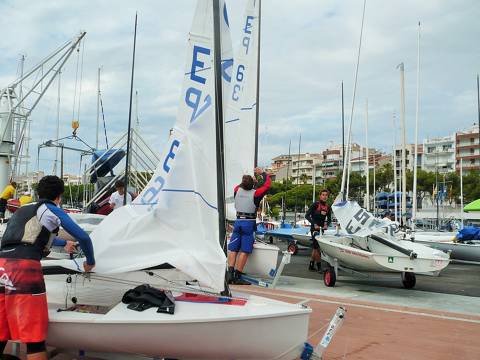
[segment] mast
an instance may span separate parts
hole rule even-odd
[[[299,181],[300,174],[299,170],[300,166],[300,160],[301,142],[301,135],[300,133],[299,138],[298,154],[297,163],[297,188],[295,192],[295,214],[294,227],[296,227],[297,217],[297,196]]]
[[[289,143],[288,157],[287,164],[287,172],[286,176],[285,193],[285,198],[283,206],[283,217],[282,221],[285,222],[286,216],[286,198],[288,190],[289,171],[290,167],[291,157],[291,140],[290,138]]]
[[[393,161],[394,181],[394,221],[397,222],[398,220],[397,196],[397,180],[396,159],[396,130],[395,113],[393,116],[393,133],[394,137],[393,156]]]
[[[344,93],[343,80],[341,83],[341,99],[342,107],[341,111],[342,117],[342,157],[344,163],[345,160],[345,133],[344,114]],[[342,191],[342,201],[344,201],[346,200],[345,195]],[[342,164],[343,167],[343,163]]]
[[[366,0],[364,0],[362,17],[361,28],[357,58],[355,73],[353,93],[351,110],[350,115],[350,120],[348,133],[347,150],[346,148],[347,157],[344,153],[344,160],[342,178],[341,189],[340,191],[345,199],[348,199],[349,186],[347,184],[346,193],[345,195],[345,184],[349,179],[349,175],[351,167],[350,164],[351,142],[351,138],[353,119],[355,100],[357,83],[361,48],[363,33],[365,13],[366,4]],[[348,167],[348,173],[347,170],[347,165]]]
[[[220,25],[220,0],[213,0],[213,15],[214,37],[214,67],[215,89],[215,102],[216,136],[217,192],[217,205],[219,216],[219,241],[222,248],[226,253],[226,235],[225,186],[224,161],[224,149],[223,108],[222,87],[221,64],[221,40],[220,36],[221,32]]]
[[[406,225],[406,137],[405,114],[405,99],[404,76],[404,65],[402,62],[398,67],[400,70],[400,83],[401,87],[400,96],[401,125],[402,145],[402,149],[401,153],[402,159],[401,163],[402,165],[401,191],[401,213],[401,225]]]
[[[460,192],[461,210],[461,226],[463,230],[464,224],[464,213],[463,209],[464,207],[463,188],[463,158],[460,158]]]
[[[257,71],[256,94],[256,104],[255,108],[256,112],[255,140],[255,149],[254,166],[257,167],[258,165],[258,144],[259,122],[259,97],[260,75],[260,60],[261,38],[261,0],[258,0],[259,11],[258,20],[258,27],[257,50]]]
[[[413,186],[412,212],[412,229],[415,229],[415,225],[417,210],[417,183],[418,149],[418,131],[419,109],[419,89],[420,67],[420,21],[418,24],[417,53],[417,68],[416,91],[416,105],[415,128],[415,134],[414,163]]]
[[[366,146],[366,197],[366,210],[370,212],[370,202],[369,181],[369,163],[368,132],[368,98],[366,101],[366,117],[365,122],[366,120],[365,127],[365,132],[366,140],[365,138]]]
[[[478,119],[479,137],[479,156],[480,154],[480,89],[479,76],[477,73],[477,107]]]
[[[137,21],[138,15],[136,12],[135,21],[134,36],[134,40],[132,58],[131,78],[130,87],[129,109],[129,113],[127,135],[127,150],[126,155],[125,178],[125,187],[123,203],[125,206],[127,202],[128,184],[129,170],[130,152],[131,130],[132,106],[133,93],[134,73],[135,61],[136,43],[137,25]]]
[[[99,130],[100,110],[100,77],[101,69],[99,66],[98,70],[97,81],[97,105],[96,124],[96,136],[95,149],[98,150],[99,144]]]
[[[58,81],[57,102],[57,112],[56,133],[56,139],[59,139],[60,135],[59,136],[60,119],[60,115],[61,95],[61,71],[59,71],[58,76]],[[57,148],[56,146],[55,153],[55,158],[53,174],[56,175],[57,173],[59,151],[59,150],[58,146]]]

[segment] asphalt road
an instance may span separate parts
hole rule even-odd
[[[451,263],[442,271],[438,277],[420,275],[416,275],[417,280],[415,290],[425,291],[437,293],[451,294],[467,296],[480,297],[480,265],[460,264]],[[371,274],[372,278],[359,278],[341,274],[337,281],[352,284],[357,284],[370,285],[378,287],[393,288],[403,288],[400,274],[387,274],[375,273]],[[284,268],[283,275],[322,280],[323,276],[321,273],[308,271],[308,266],[311,250],[300,248],[297,255],[292,256],[291,263]],[[282,242],[277,243],[281,250],[286,250],[286,243]]]

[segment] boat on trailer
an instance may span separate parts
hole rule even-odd
[[[344,235],[320,235],[316,237],[322,253],[322,258],[329,265],[324,273],[324,282],[326,286],[334,286],[339,270],[344,270],[352,274],[356,274],[360,272],[394,272],[401,273],[402,284],[406,288],[414,288],[416,281],[415,274],[437,275],[450,263],[450,255],[443,252],[408,240],[400,240],[396,238],[389,220],[378,220],[370,213],[352,201],[341,201],[337,199],[332,208],[341,225]]]
[[[199,0],[189,38],[189,49],[181,101],[176,123],[160,163],[146,188],[132,203],[116,210],[95,227],[91,235],[97,264],[92,274],[80,275],[83,258],[43,261],[49,309],[49,335],[47,343],[59,348],[147,355],[153,357],[185,358],[286,359],[299,358],[307,338],[310,309],[300,304],[292,304],[250,295],[230,294],[225,284],[226,258],[221,246],[225,239],[225,221],[220,211],[225,205],[222,168],[219,164],[223,139],[218,129],[223,111],[219,105],[223,86],[218,87],[221,63],[226,54],[218,48],[228,49],[227,34],[228,28],[227,12],[223,0]],[[126,291],[141,284],[149,284],[153,287],[172,291],[175,309],[163,314],[161,306],[135,312],[123,301]],[[248,0],[245,18],[245,36],[249,35],[258,18],[258,1]],[[189,218],[189,227],[182,226],[185,218]],[[165,264],[175,269],[164,269]]]

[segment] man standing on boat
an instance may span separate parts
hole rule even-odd
[[[123,206],[124,204],[125,185],[123,181],[119,180],[120,181],[116,181],[115,186],[116,190],[110,197],[109,203],[112,210],[115,210]],[[127,202],[125,203],[130,204],[132,201],[132,196],[127,191]]]
[[[23,206],[18,209],[10,219],[0,244],[0,357],[9,339],[26,343],[27,351],[27,360],[41,360],[48,359],[45,344],[48,325],[48,310],[45,286],[40,259],[48,254],[51,244],[61,245],[66,242],[59,239],[55,242],[54,238],[61,226],[77,240],[87,259],[83,265],[85,272],[91,271],[95,264],[92,242],[90,238],[59,206],[64,189],[64,181],[55,176],[46,176],[39,180],[37,192],[40,200],[36,203]]]
[[[250,175],[243,175],[241,184],[236,186],[234,190],[235,206],[237,216],[228,247],[229,252],[228,257],[228,282],[240,285],[249,285],[250,283],[240,279],[249,256],[253,250],[253,246],[255,238],[254,234],[256,225],[256,212],[271,183],[270,176],[257,167],[255,171],[256,176],[261,171],[261,175],[262,185],[255,188],[256,179]]]
[[[15,195],[17,185],[16,182],[12,181],[4,188],[3,192],[0,195],[0,218],[3,219],[5,215],[6,208],[8,200],[13,198]]]
[[[321,259],[320,248],[318,243],[314,237],[321,231],[323,235],[324,230],[326,230],[331,223],[331,207],[327,204],[327,200],[329,195],[329,191],[325,189],[320,192],[319,201],[314,202],[310,207],[306,213],[305,218],[309,221],[311,225],[312,245],[312,250],[311,259],[309,265],[309,271],[315,271],[315,264],[316,262],[318,271],[321,271]]]

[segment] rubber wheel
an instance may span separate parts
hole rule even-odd
[[[402,273],[402,282],[403,286],[407,289],[413,289],[416,283],[416,277],[414,273],[409,272],[406,272]]]
[[[273,240],[273,236],[269,236],[269,243],[272,244],[273,244],[274,238]]]
[[[298,252],[298,246],[294,243],[290,243],[287,248],[287,251],[293,254],[294,255],[296,255]]]
[[[330,287],[334,287],[336,282],[336,278],[335,269],[334,271],[333,267],[330,267],[324,272],[323,277],[323,278],[325,286]]]

